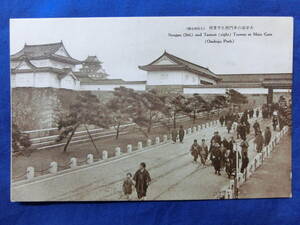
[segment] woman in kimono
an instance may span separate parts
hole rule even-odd
[[[139,170],[137,170],[133,178],[133,179],[135,182],[135,186],[138,198],[139,199],[143,200],[145,199],[148,187],[151,181],[151,178],[149,173],[146,169],[146,165],[143,161],[141,164],[140,162],[140,166]]]

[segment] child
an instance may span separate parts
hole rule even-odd
[[[132,174],[130,173],[128,173],[127,172],[126,177],[123,183],[123,192],[126,197],[127,200],[131,199],[130,198],[131,193],[132,195],[132,188],[134,184],[132,180]]]

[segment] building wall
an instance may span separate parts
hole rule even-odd
[[[183,90],[184,94],[191,94],[195,93],[202,94],[220,94],[224,95],[226,92],[227,88],[190,88],[184,87]],[[266,94],[268,93],[268,89],[262,88],[231,88],[241,93],[242,94]]]
[[[12,87],[49,87],[58,88],[60,87],[60,83],[55,73],[45,72],[32,73],[34,72],[30,73],[22,73],[12,74],[11,77],[11,83]]]
[[[70,75],[67,76],[60,80],[60,88],[75,90],[79,89],[78,88],[78,84],[74,78]]]
[[[147,85],[201,85],[200,80],[202,80],[214,84],[216,83],[214,80],[194,74],[190,72],[186,71],[148,71],[147,74]]]
[[[146,85],[144,84],[125,84],[117,85],[119,84],[109,85],[103,85],[85,84],[81,84],[80,86],[80,90],[100,91],[113,91],[115,87],[116,88],[117,88],[121,86],[128,88],[130,88],[139,91],[145,91],[146,89]]]

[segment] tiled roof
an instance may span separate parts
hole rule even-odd
[[[221,78],[222,79],[222,83],[227,83],[227,82],[231,83],[236,82],[241,82],[241,83],[245,82],[249,83],[248,82],[252,83],[255,82],[262,82],[266,79],[292,79],[292,74],[290,73],[263,73],[259,74],[218,74],[217,76]]]
[[[88,56],[84,61],[84,62],[91,63],[101,63],[98,58],[97,56]]]
[[[146,84],[146,81],[125,81],[121,79],[99,79],[87,77],[80,77],[79,79],[81,83],[81,85],[91,85],[95,84],[102,85],[115,84],[119,85],[132,84]]]
[[[38,59],[53,58],[57,60],[67,61],[68,62],[73,64],[77,64],[81,63],[80,61],[73,58],[66,52],[67,56],[68,57],[55,54],[60,48],[64,46],[62,42],[57,42],[59,43],[42,44],[38,45],[29,45],[25,44],[22,50],[10,56],[11,60],[18,60],[19,58]]]
[[[217,81],[222,80],[207,68],[201,66],[188,61],[173,55],[165,51],[160,57],[149,64],[144,66],[139,66],[140,69],[148,71],[155,70],[162,70],[166,69],[177,70],[187,70],[206,77]],[[152,65],[164,56],[168,57],[168,58],[177,63],[177,65]]]

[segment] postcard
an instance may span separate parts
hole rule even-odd
[[[292,125],[291,110],[292,104],[293,18],[289,17],[125,17],[121,18],[66,18],[10,19],[10,59],[12,130],[11,167],[11,201],[23,202],[46,201],[146,201],[169,200],[236,199],[245,198],[288,198],[292,196],[291,183],[291,137]]]

